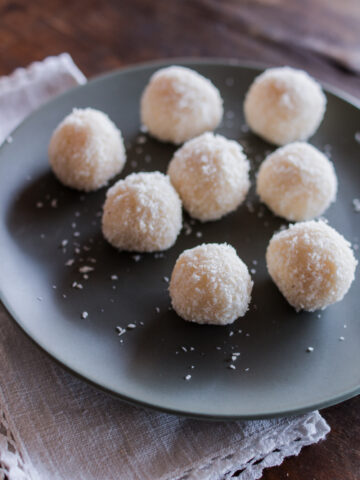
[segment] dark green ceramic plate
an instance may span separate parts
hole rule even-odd
[[[162,255],[119,253],[104,241],[100,232],[100,213],[106,190],[84,195],[63,187],[52,175],[47,162],[47,146],[51,133],[60,120],[75,107],[92,107],[105,111],[122,130],[127,145],[128,159],[122,178],[133,171],[165,170],[175,148],[147,137],[139,131],[139,101],[141,93],[151,74],[166,62],[122,70],[92,81],[55,99],[30,116],[12,135],[12,143],[5,142],[0,152],[0,283],[1,299],[17,323],[32,339],[55,359],[88,381],[126,400],[169,412],[211,419],[254,418],[293,414],[334,404],[360,392],[360,330],[359,273],[344,301],[318,313],[295,313],[271,281],[265,269],[264,253],[272,233],[285,223],[259,203],[252,188],[247,204],[220,221],[206,224],[195,223],[182,232],[175,246]],[[164,277],[169,277],[176,258],[183,250],[204,242],[230,242],[252,271],[255,284],[251,307],[246,317],[227,327],[200,326],[184,322],[169,308],[170,302]],[[317,147],[330,153],[339,178],[338,200],[326,213],[329,222],[356,246],[360,241],[359,214],[355,212],[351,201],[359,196],[360,176],[360,145],[354,137],[360,127],[360,111],[355,105],[332,93],[327,93],[328,105],[325,119],[312,141]],[[225,102],[225,116],[219,132],[243,144],[252,164],[252,179],[264,155],[273,148],[246,130],[242,112],[244,94],[259,70],[225,61],[181,61],[212,80],[221,91]],[[116,335],[115,326],[125,327],[132,323],[137,326],[120,337]],[[83,265],[95,267],[86,281],[78,270]],[[233,351],[242,353],[235,362],[236,370],[228,369],[229,359]],[[73,282],[80,282],[84,289],[72,288]],[[69,259],[76,259],[72,266],[64,266]],[[83,311],[88,312],[88,319],[80,318]],[[69,241],[65,248],[59,247],[63,240]],[[308,346],[315,347],[312,353],[305,352]],[[183,380],[190,373],[191,380]]]

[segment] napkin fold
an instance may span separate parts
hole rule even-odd
[[[47,100],[55,96],[73,86],[85,83],[87,79],[74,63],[71,57],[67,52],[55,57],[49,57],[40,62],[35,62],[25,69],[21,68],[16,69],[11,75],[0,78],[0,142],[31,112]]]
[[[99,480],[220,480],[234,478],[242,480],[260,479],[264,468],[280,464],[285,457],[298,454],[303,446],[315,443],[324,438],[330,429],[326,422],[317,411],[296,417],[256,421],[210,422],[179,417],[132,406],[99,391],[68,373],[36,347],[15,325],[4,308],[0,307],[0,480]],[[0,79],[0,142],[31,111],[47,99],[72,86],[87,81],[67,53],[32,64],[28,69],[18,69],[11,76]]]

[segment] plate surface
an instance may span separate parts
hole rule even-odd
[[[246,204],[218,222],[194,223],[183,231],[174,247],[160,255],[148,254],[139,256],[115,250],[103,240],[100,227],[101,211],[106,189],[84,195],[66,188],[56,181],[48,166],[47,147],[51,133],[60,120],[75,107],[92,107],[105,111],[122,130],[127,145],[128,159],[121,178],[133,171],[165,171],[175,147],[157,142],[139,131],[139,101],[141,93],[151,74],[166,63],[146,65],[117,72],[92,81],[55,99],[30,116],[12,135],[12,143],[5,142],[0,152],[0,240],[1,258],[0,283],[1,299],[20,327],[44,350],[75,373],[124,399],[170,412],[212,419],[255,418],[298,413],[336,403],[360,392],[360,367],[359,274],[344,300],[322,312],[295,314],[267,275],[264,258],[266,246],[274,231],[287,222],[274,216],[259,203],[254,193],[254,175],[265,155],[274,148],[246,130],[242,112],[242,102],[246,91],[258,70],[229,62],[211,61],[178,62],[190,66],[212,80],[221,91],[225,106],[224,120],[218,132],[241,142],[251,161],[253,185]],[[227,327],[199,326],[182,321],[171,309],[164,277],[170,277],[175,260],[181,252],[203,242],[230,242],[252,271],[255,284],[251,308],[246,316]],[[359,242],[359,213],[355,213],[351,200],[359,196],[360,174],[360,145],[354,137],[360,127],[360,110],[335,94],[327,93],[328,103],[325,119],[311,142],[332,156],[339,179],[338,199],[325,214],[328,221],[356,246]],[[137,326],[120,337],[115,332],[115,326],[126,327],[131,322]],[[240,352],[235,371],[228,368],[231,352]],[[95,267],[86,281],[79,269],[83,265]],[[72,288],[73,282],[80,282],[84,289]],[[72,266],[64,266],[69,259],[76,259]],[[80,318],[83,311],[88,312],[88,319]],[[69,241],[65,248],[60,247],[62,240]],[[315,347],[312,353],[305,352],[308,346]],[[188,373],[192,375],[191,381],[183,380]]]

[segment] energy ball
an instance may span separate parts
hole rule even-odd
[[[250,303],[253,284],[247,267],[237,255],[235,249],[229,244],[203,244],[194,248],[186,250],[178,257],[171,276],[169,289],[172,305],[177,314],[185,320],[203,324],[225,325],[232,323],[239,317],[244,316]]]
[[[326,98],[319,84],[304,71],[286,67],[267,69],[254,80],[245,97],[244,110],[246,121],[250,128],[262,138],[277,145],[282,145],[299,140],[306,140],[313,135],[319,126],[323,118],[326,106]]]
[[[106,199],[103,210],[102,225],[103,236],[117,249],[141,252],[148,252],[166,250],[174,244],[182,226],[182,207],[180,199],[167,176],[159,172],[146,173],[142,172],[132,174],[114,184],[107,192]]]
[[[206,131],[210,131],[216,128],[222,119],[223,113],[222,99],[218,90],[207,78],[188,68],[177,66],[172,66],[158,70],[153,74],[143,93],[141,100],[141,119],[151,135],[162,141],[180,144]]]
[[[257,192],[263,202],[277,215],[285,218],[290,221],[296,221],[309,220],[322,214],[336,198],[337,186],[337,179],[333,165],[324,154],[308,143],[302,142],[294,142],[278,149],[267,157],[260,167],[257,178]]]
[[[105,113],[91,108],[84,109],[74,109],[58,126],[53,133],[49,145],[49,158],[50,164],[57,178],[65,185],[79,190],[88,191],[96,190],[107,184],[109,180],[121,171],[125,163],[126,157],[122,136],[120,131]]]
[[[237,142],[227,139],[220,135],[215,135],[211,133],[205,133],[200,136],[187,142],[176,152],[169,165],[168,171],[171,181],[181,198],[185,208],[191,216],[202,221],[216,220],[237,208],[243,201],[250,187],[249,174],[249,163],[240,146]]]
[[[350,244],[342,235],[322,221],[308,221],[292,225],[287,229],[275,234],[270,241],[266,254],[267,267],[270,275],[277,286],[286,299],[297,311],[302,310],[312,311],[323,309],[332,304],[341,300],[348,291],[353,280],[357,263],[352,251]]]

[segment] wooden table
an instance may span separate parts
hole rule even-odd
[[[0,0],[0,75],[10,73],[13,69],[67,50],[88,77],[126,65],[159,58],[192,56],[225,57],[262,62],[271,65],[290,65],[303,68],[321,80],[344,90],[360,98],[360,2],[356,0],[250,0],[130,0],[126,1],[114,0],[103,1],[87,0]],[[281,466],[265,472],[263,480],[360,480],[360,396],[337,406],[322,411],[332,430],[327,439],[320,444],[304,448],[299,456],[287,459]]]

